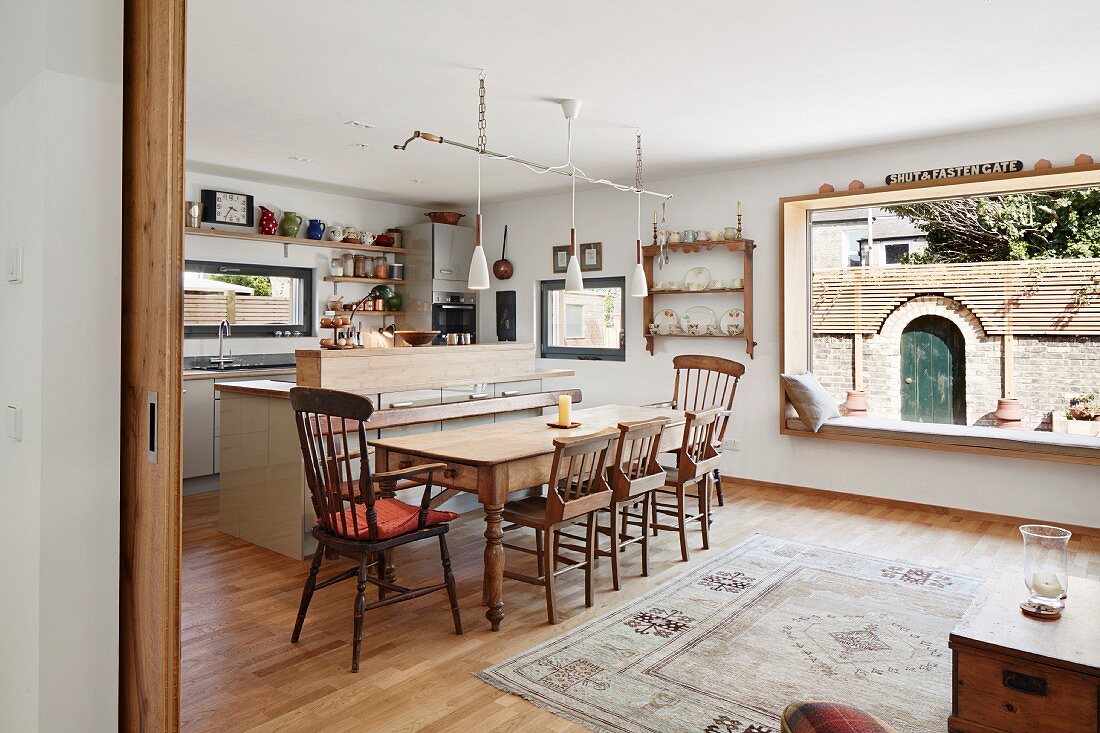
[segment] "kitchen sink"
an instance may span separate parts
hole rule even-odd
[[[220,366],[216,364],[196,365],[188,368],[194,370],[217,372],[222,371],[226,372],[235,371],[271,370],[284,369],[291,369],[296,366],[293,364],[237,364],[227,363]]]

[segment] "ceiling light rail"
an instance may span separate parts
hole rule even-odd
[[[478,152],[490,158],[515,162],[541,173],[551,172],[585,181],[589,183],[609,186],[621,191],[634,191],[640,194],[654,196],[670,201],[674,195],[643,189],[639,192],[634,185],[619,184],[605,179],[594,179],[584,174],[579,169],[575,172],[569,169],[558,166],[551,166],[492,151],[487,149],[483,150],[476,145],[472,145],[453,140],[431,133],[417,130],[402,144],[394,144],[394,150],[405,150],[412,141],[419,139],[429,142],[450,145],[474,152]]]

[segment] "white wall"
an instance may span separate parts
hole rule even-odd
[[[4,62],[0,94],[0,221],[0,258],[13,246],[25,250],[24,283],[0,282],[0,405],[17,404],[24,410],[22,441],[0,435],[0,565],[5,592],[0,599],[0,731],[109,731],[117,728],[119,521],[119,465],[121,181],[121,96],[122,2],[97,0],[72,7],[58,2],[4,2],[0,42]]]
[[[354,197],[218,176],[188,170],[185,181],[185,194],[188,200],[199,201],[201,189],[206,188],[252,194],[257,204],[273,209],[280,218],[284,210],[294,211],[303,217],[302,236],[310,218],[320,219],[328,225],[338,224],[382,234],[388,228],[405,226],[425,221],[423,208],[373,201]],[[284,258],[282,245],[220,239],[189,235],[185,239],[185,258],[190,259],[315,268],[314,294],[319,314],[333,294],[333,284],[323,282],[323,277],[329,274],[330,259],[345,250],[291,245],[288,258]],[[319,337],[286,338],[234,336],[226,340],[226,350],[236,354],[265,353],[288,353],[301,348],[315,348]],[[185,338],[184,356],[216,355],[218,342],[216,338]],[[339,293],[348,302],[366,296],[371,286],[346,283],[339,286]],[[223,225],[220,229],[232,229]]]
[[[726,475],[996,513],[1100,527],[1100,470],[1076,465],[779,436],[779,323],[778,198],[815,192],[826,181],[843,190],[851,179],[861,179],[869,186],[880,185],[887,173],[993,160],[1020,159],[1029,165],[1043,156],[1065,166],[1081,151],[1100,156],[1100,120],[1091,119],[990,132],[677,179],[645,182],[650,189],[674,194],[669,219],[674,228],[719,228],[735,222],[736,200],[744,202],[744,233],[759,245],[754,257],[756,358],[748,361],[742,341],[659,339],[655,357],[643,349],[640,301],[627,297],[627,360],[623,362],[561,361],[546,365],[574,368],[587,405],[617,402],[636,404],[670,397],[673,356],[679,353],[706,353],[739,360],[747,365],[728,435],[741,440],[742,451],[725,456]],[[518,291],[518,341],[536,339],[535,295],[539,280],[563,277],[551,271],[551,246],[567,242],[569,207],[567,195],[492,204],[485,209],[484,226],[489,233],[509,226],[508,256],[515,266],[514,278],[493,287]],[[604,275],[629,276],[634,264],[635,201],[632,195],[590,187],[577,196],[578,242],[603,241]],[[480,327],[487,338],[495,336],[493,292],[483,294]],[[701,260],[673,256],[671,271],[678,276]],[[643,205],[643,244],[651,237],[652,199]],[[705,262],[717,277],[735,274],[713,254]],[[488,237],[490,261],[499,256],[493,237]]]

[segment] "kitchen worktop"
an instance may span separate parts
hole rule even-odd
[[[281,398],[288,398],[290,389],[296,386],[296,383],[267,380],[252,380],[250,381],[230,381],[217,383],[214,387],[215,391]],[[483,379],[482,383],[496,383],[546,379],[573,376],[575,371],[558,369],[554,370],[526,371],[504,374],[498,373],[493,375],[491,379]],[[401,383],[400,390],[440,389],[452,386],[467,385],[471,384],[471,379],[453,379],[416,382],[411,381]],[[376,394],[394,390],[393,384],[377,387],[366,386],[345,390],[363,394]]]
[[[299,349],[294,352],[298,359],[305,357],[326,359],[385,356],[390,357],[413,356],[425,357],[430,355],[468,353],[514,352],[535,354],[535,347],[533,343],[498,342],[461,345],[430,345],[415,347],[410,346],[345,349]]]
[[[296,370],[294,366],[281,367],[240,369],[228,368],[224,370],[213,370],[183,369],[183,380],[210,379],[220,379],[238,377],[260,377],[294,375]]]

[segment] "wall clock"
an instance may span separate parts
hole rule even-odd
[[[203,222],[250,227],[254,225],[254,199],[252,195],[206,189],[201,189],[201,200],[203,204]]]

